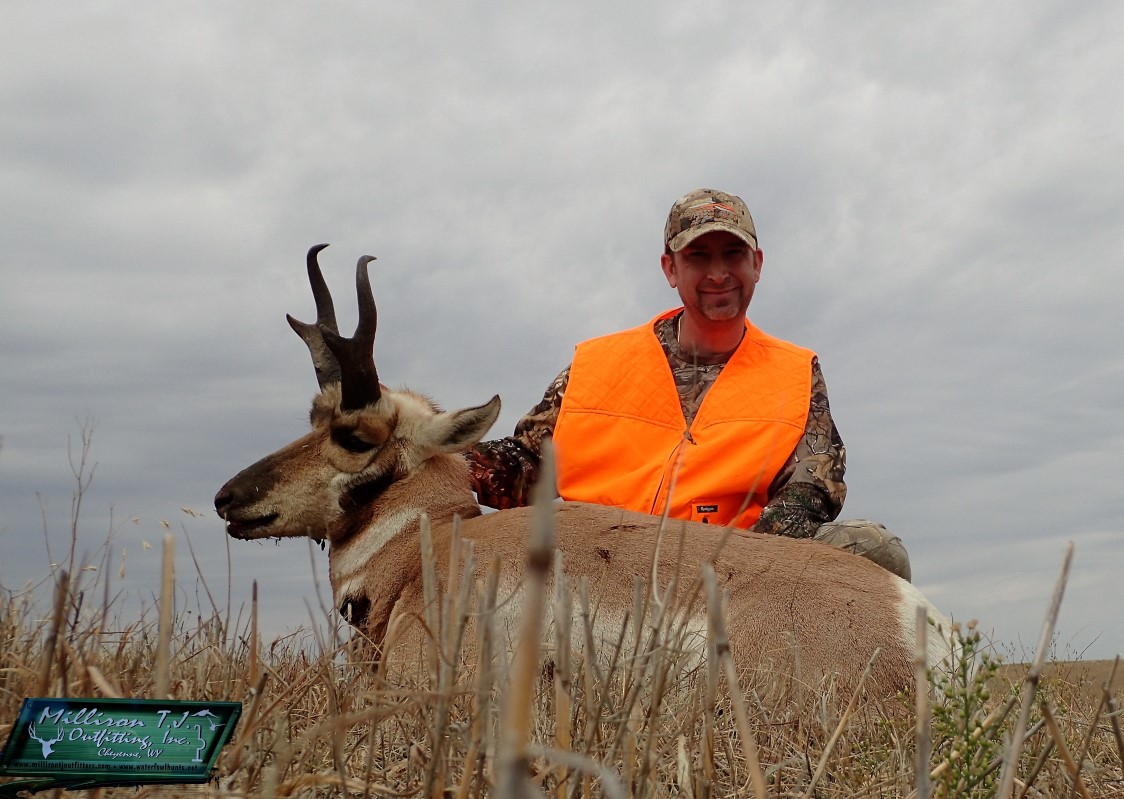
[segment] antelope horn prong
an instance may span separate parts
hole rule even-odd
[[[332,299],[317,260],[318,253],[330,245],[325,243],[314,246],[307,253],[307,273],[316,304],[317,318],[315,323],[304,323],[287,314],[286,318],[289,324],[305,343],[309,350],[313,363],[319,387],[322,391],[328,384],[341,382],[341,369],[339,361],[325,342],[322,330],[326,329],[336,332],[337,326]]]

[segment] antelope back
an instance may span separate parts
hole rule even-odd
[[[877,649],[870,680],[873,692],[887,696],[912,684],[915,610],[919,603],[947,632],[949,623],[912,585],[865,559],[822,543],[742,532],[732,534],[720,545],[724,530],[710,525],[670,520],[661,535],[659,517],[585,503],[565,502],[553,505],[558,548],[564,573],[575,596],[581,580],[590,585],[594,640],[601,656],[610,656],[623,639],[626,652],[635,642],[635,586],[660,597],[674,581],[676,591],[665,597],[677,631],[674,646],[696,661],[704,657],[707,637],[706,610],[699,591],[702,565],[711,562],[728,599],[727,622],[731,648],[738,666],[772,684],[778,679],[817,689],[831,682],[839,691],[853,688]],[[498,629],[518,631],[526,545],[533,509],[519,508],[469,519],[459,527],[459,536],[472,541],[476,564],[502,563]],[[388,625],[405,625],[426,617],[419,565],[394,588],[393,601],[371,614],[368,632],[380,645]],[[451,524],[433,528],[437,575],[447,574]],[[928,661],[935,666],[949,656],[949,639],[930,633]],[[570,621],[575,648],[584,645],[581,617],[577,615]],[[386,567],[369,576],[386,588]],[[395,562],[409,559],[405,540]],[[543,642],[550,646],[553,632]]]

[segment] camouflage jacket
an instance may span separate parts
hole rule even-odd
[[[846,495],[845,476],[846,450],[830,414],[826,388],[818,360],[813,358],[811,402],[805,432],[785,466],[773,479],[769,491],[769,500],[753,530],[799,538],[812,538],[819,526],[838,517]],[[542,441],[553,433],[569,377],[569,366],[549,386],[542,400],[517,423],[513,436],[479,443],[469,454],[474,489],[481,504],[501,509],[526,505],[530,500],[530,490],[538,476]],[[685,358],[678,347],[675,316],[656,324],[656,333],[668,359],[680,397],[686,425],[690,426],[706,393],[721,371],[725,362],[708,364]]]

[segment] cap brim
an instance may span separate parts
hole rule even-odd
[[[722,221],[712,221],[699,226],[688,229],[675,236],[668,244],[668,248],[673,252],[678,252],[693,241],[706,234],[717,231],[724,231],[734,234],[749,245],[755,252],[759,247],[753,236],[741,228]]]

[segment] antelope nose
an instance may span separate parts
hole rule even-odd
[[[234,501],[234,494],[229,487],[224,485],[216,494],[214,500],[214,504],[217,514],[222,518],[226,519],[226,512]]]

